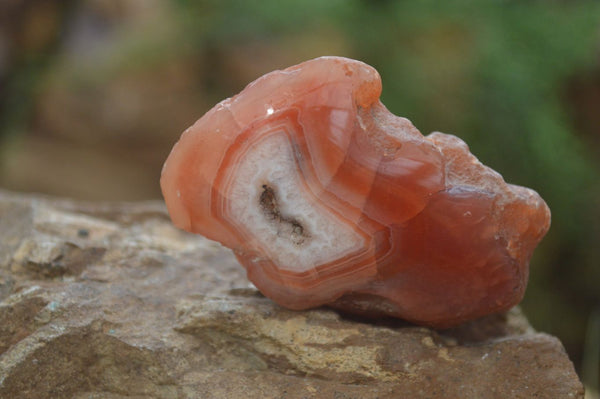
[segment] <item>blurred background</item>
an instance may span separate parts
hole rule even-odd
[[[463,137],[480,160],[503,174],[507,181],[536,189],[549,204],[553,217],[551,230],[533,257],[529,289],[522,305],[534,328],[559,336],[585,383],[597,392],[600,337],[600,1],[449,1],[269,0],[257,1],[79,0],[1,0],[0,5],[0,188],[93,200],[136,200],[161,198],[158,183],[161,166],[180,133],[217,102],[240,91],[249,82],[267,72],[322,55],[340,55],[359,59],[377,68],[383,78],[383,101],[393,113],[409,118],[424,134],[437,130]]]

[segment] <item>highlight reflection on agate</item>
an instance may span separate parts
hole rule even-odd
[[[180,228],[206,236],[232,249],[255,285],[277,303],[296,310],[327,304],[351,312],[375,316],[388,315],[439,328],[510,308],[521,300],[526,286],[529,260],[534,249],[549,228],[550,214],[545,202],[531,189],[506,184],[499,174],[479,163],[462,140],[439,132],[424,137],[408,120],[391,114],[380,102],[381,82],[377,71],[362,62],[337,57],[323,57],[265,75],[246,87],[241,93],[218,104],[185,132],[173,149],[163,168],[161,187],[173,222]]]

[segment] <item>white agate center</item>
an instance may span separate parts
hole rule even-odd
[[[294,153],[294,149],[284,126],[279,126],[276,130],[263,135],[260,139],[244,149],[230,175],[229,186],[227,190],[229,209],[226,213],[230,222],[249,233],[260,247],[268,251],[270,259],[280,268],[296,272],[307,271],[317,266],[345,256],[364,246],[364,238],[354,230],[353,226],[338,217],[308,189],[298,167]]]

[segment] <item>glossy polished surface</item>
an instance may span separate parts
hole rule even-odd
[[[180,228],[206,236],[232,249],[254,284],[267,296],[287,308],[304,309],[326,304],[345,310],[372,316],[389,315],[440,328],[509,308],[521,300],[527,283],[529,258],[550,225],[550,210],[535,191],[505,183],[499,174],[481,164],[469,151],[467,145],[455,136],[436,132],[424,137],[408,120],[391,114],[379,100],[382,82],[376,70],[361,62],[339,57],[323,57],[263,76],[246,87],[241,93],[216,105],[183,134],[166,161],[161,178],[161,187],[173,222]]]

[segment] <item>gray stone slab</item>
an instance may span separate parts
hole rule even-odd
[[[517,307],[505,314],[486,317],[451,330],[437,331],[394,320],[366,320],[345,316],[327,308],[300,312],[285,310],[259,294],[245,278],[245,274],[231,253],[214,242],[176,230],[172,225],[161,202],[121,203],[87,203],[0,191],[0,398],[400,398],[583,398],[583,387],[558,339],[533,330]]]

